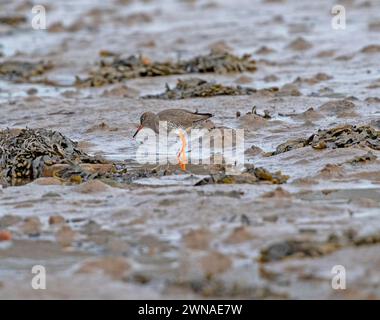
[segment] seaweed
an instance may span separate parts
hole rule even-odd
[[[284,143],[279,145],[274,152],[270,153],[270,155],[275,155],[303,147],[310,146],[315,149],[323,149],[328,148],[332,149],[339,148],[345,148],[357,145],[363,145],[375,150],[380,150],[380,132],[367,125],[360,126],[344,125],[325,130],[320,130],[306,139],[301,138],[297,139],[289,140]]]
[[[39,177],[43,176],[45,166],[50,166],[56,164],[68,164],[73,166],[79,163],[98,163],[102,161],[90,156],[77,148],[77,143],[71,140],[58,132],[44,129],[17,129],[0,131],[0,175],[3,181],[13,184],[17,184],[24,180],[30,181]]]
[[[0,16],[0,24],[8,25],[12,27],[16,27],[27,22],[27,17],[22,15],[12,15],[8,16],[8,15],[6,16]]]
[[[133,55],[126,58],[115,57],[112,61],[106,60],[101,60],[100,64],[96,70],[93,70],[87,78],[83,79],[76,77],[76,85],[86,87],[99,87],[105,85],[122,82],[126,80],[141,77],[146,77],[163,76],[196,73],[223,73],[242,72],[247,71],[252,72],[256,71],[256,62],[250,58],[250,55],[245,55],[238,57],[226,52],[214,52],[212,51],[208,54],[195,57],[189,60],[180,60],[176,62],[166,61],[168,62],[153,62],[149,59],[141,55],[137,56]]]
[[[333,241],[321,242],[323,243],[308,241],[304,241],[292,239],[273,243],[266,247],[261,249],[259,260],[261,262],[269,262],[281,260],[286,258],[290,258],[319,257],[333,252],[341,247],[341,245]]]
[[[175,88],[171,88],[166,84],[166,91],[163,93],[155,95],[146,95],[141,98],[148,99],[182,99],[200,97],[208,97],[224,95],[228,95],[232,96],[239,95],[249,95],[256,92],[257,90],[253,88],[246,88],[239,86],[234,87],[230,86],[226,86],[214,82],[210,82],[197,78],[192,78],[184,80],[178,79],[177,83]]]
[[[264,182],[272,184],[281,184],[285,183],[289,178],[289,176],[284,175],[279,171],[272,173],[266,169],[261,167],[254,167],[253,165],[249,165],[244,172],[238,175],[229,175],[225,173],[212,174],[208,177],[206,177],[196,183],[195,186],[198,186],[210,184],[255,184],[259,183]]]
[[[11,60],[0,63],[0,77],[10,81],[21,82],[27,82],[32,78],[43,74],[48,70],[52,69],[53,65],[51,63],[39,62],[36,63],[23,61],[13,61]]]

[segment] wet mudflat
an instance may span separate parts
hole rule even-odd
[[[159,5],[152,1],[84,1],[65,5],[65,1],[48,2],[48,31],[32,30],[28,21],[29,3],[20,1],[2,5],[2,9],[15,19],[0,19],[1,44],[0,85],[0,127],[3,136],[8,128],[16,135],[25,127],[60,132],[41,150],[23,140],[31,157],[17,151],[19,145],[2,142],[3,154],[12,149],[17,158],[1,158],[2,170],[0,196],[0,298],[379,298],[380,230],[380,72],[378,63],[380,55],[380,8],[377,1],[343,1],[349,16],[346,30],[334,31],[331,27],[331,0],[312,3],[296,1],[164,1]],[[175,165],[156,169],[137,163],[135,157],[139,144],[132,137],[142,113],[148,110],[155,113],[170,108],[182,108],[213,113],[216,126],[244,130],[247,173],[230,178],[217,166],[189,165],[186,173]],[[32,265],[43,264],[47,270],[47,290],[34,291],[30,286]],[[332,267],[343,264],[347,275],[347,290],[331,289]],[[31,183],[12,183],[18,172],[30,177]],[[57,163],[53,169],[43,170],[42,164]]]

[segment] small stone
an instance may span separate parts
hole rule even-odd
[[[35,88],[31,88],[27,90],[27,94],[30,95],[34,95],[38,93],[38,90]]]
[[[62,184],[60,180],[56,178],[50,177],[42,177],[37,179],[32,183],[39,185],[60,185]]]
[[[76,191],[80,193],[94,193],[103,192],[107,191],[110,187],[104,183],[99,180],[91,180],[79,185],[76,189]]]
[[[302,51],[307,50],[311,48],[312,48],[312,44],[303,38],[301,37],[300,37],[296,39],[289,44],[288,47],[289,48],[296,51]]]
[[[91,273],[102,272],[107,275],[117,280],[117,279],[121,280],[125,275],[126,277],[127,272],[130,268],[128,263],[124,258],[120,257],[104,257],[99,259],[91,260],[87,261],[83,263],[78,272],[81,273]]]
[[[261,196],[264,198],[287,198],[291,197],[291,194],[287,191],[280,187],[278,187],[273,191],[271,191],[266,193]]]
[[[232,49],[224,40],[220,40],[220,41],[215,42],[210,45],[209,47],[212,52],[219,53],[231,52],[232,50]]]
[[[65,218],[59,215],[54,215],[49,217],[49,224],[51,225],[64,224],[65,222]]]
[[[29,236],[39,236],[41,232],[41,223],[38,217],[29,217],[24,220],[24,223],[22,227],[23,232]]]
[[[210,276],[225,272],[232,267],[232,263],[231,259],[227,256],[221,253],[213,251],[200,259],[200,263],[203,270],[207,276]]]
[[[225,243],[230,244],[237,244],[245,242],[253,239],[254,238],[250,231],[249,231],[247,227],[243,226],[235,228],[225,241]]]
[[[363,53],[369,54],[378,53],[380,52],[380,45],[370,45],[365,47],[360,51]]]
[[[67,247],[71,245],[74,240],[76,234],[75,233],[69,226],[65,225],[56,233],[56,238],[62,247]]]
[[[204,250],[208,248],[211,240],[211,232],[205,229],[199,229],[197,230],[192,230],[190,231],[183,237],[186,247],[193,249]]]
[[[276,51],[275,50],[266,46],[264,46],[260,47],[258,50],[257,49],[255,53],[259,55],[267,55],[272,53]]]
[[[9,231],[5,230],[0,230],[0,242],[3,241],[8,241],[12,240],[12,235]]]
[[[45,165],[42,172],[42,176],[45,177],[54,177],[56,173],[57,173],[65,169],[69,168],[69,165],[67,164],[56,164],[52,165]]]
[[[6,228],[17,224],[22,221],[22,218],[18,216],[12,215],[6,215],[0,218],[0,228]]]
[[[87,172],[92,173],[98,173],[103,174],[112,172],[114,169],[114,165],[111,163],[107,164],[81,164],[80,167]]]
[[[240,84],[247,84],[252,82],[253,80],[253,78],[248,76],[243,75],[239,77],[235,80],[235,83]]]

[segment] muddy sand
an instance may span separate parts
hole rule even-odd
[[[3,175],[0,191],[0,298],[10,299],[21,298],[125,298],[144,299],[206,298],[293,299],[316,298],[379,299],[380,295],[380,67],[380,2],[358,0],[342,1],[347,15],[346,30],[331,29],[331,9],[336,1],[191,1],[167,0],[159,1],[110,1],[45,1],[48,30],[32,30],[30,1],[14,1],[0,4],[2,14],[8,18],[0,19],[0,129],[43,129],[55,131],[76,142],[79,149],[91,157],[123,166],[116,175],[44,174],[35,167],[33,181],[16,185]],[[213,122],[218,126],[244,130],[245,164],[289,177],[279,184],[267,179],[257,179],[257,171],[244,178],[210,175],[216,168],[189,165],[186,173],[173,164],[168,172],[152,174],[151,169],[137,162],[135,156],[139,144],[131,138],[144,111],[158,112],[169,108],[182,108],[214,113]],[[47,290],[34,290],[31,285],[33,265],[44,265],[47,273]],[[331,285],[332,267],[344,265],[347,278],[345,290],[334,290]],[[177,82],[194,78],[203,86],[181,92]],[[249,53],[248,60],[223,59],[227,53],[239,58]],[[211,52],[218,56],[210,66],[204,60]]]

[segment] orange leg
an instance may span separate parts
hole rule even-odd
[[[180,150],[177,156],[178,162],[180,166],[180,168],[184,171],[186,171],[187,158],[186,157],[186,149],[187,143],[186,138],[182,130],[179,130],[179,135],[182,145]]]

